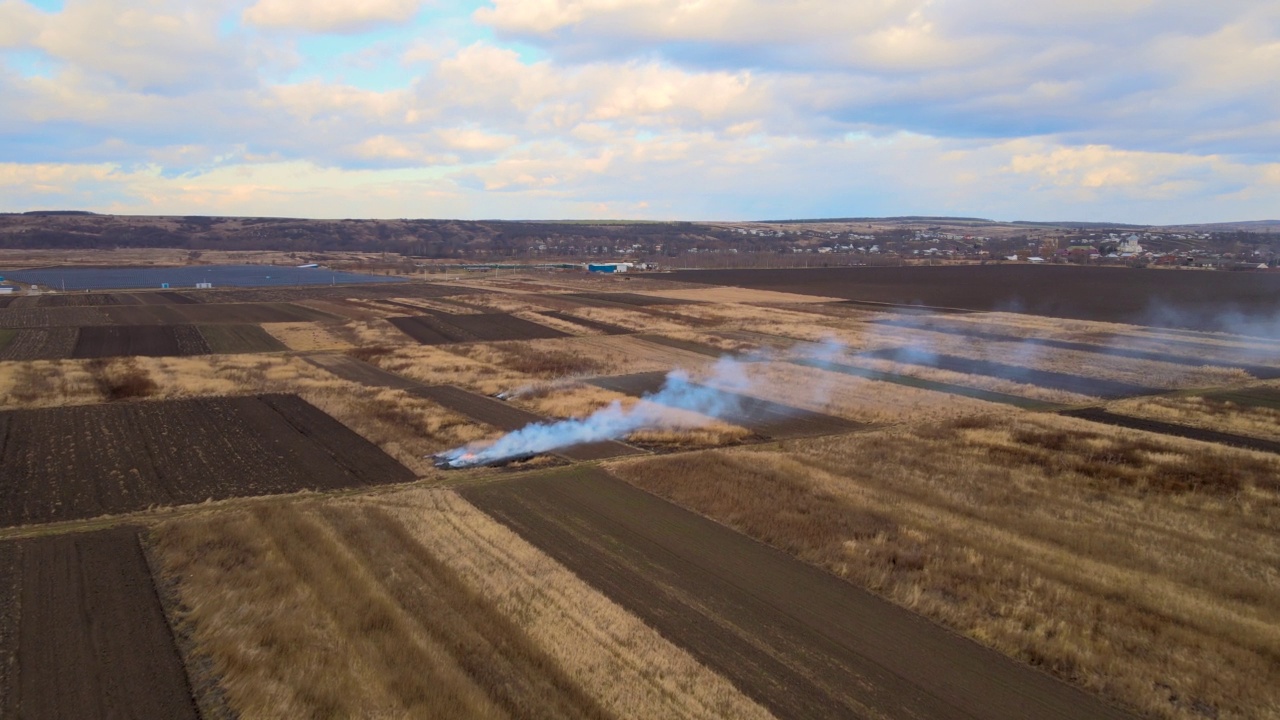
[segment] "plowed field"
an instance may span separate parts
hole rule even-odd
[[[418,342],[428,345],[481,341],[497,341],[542,339],[568,337],[567,333],[504,313],[453,314],[430,311],[427,315],[388,318],[389,322]]]
[[[465,487],[459,493],[658,630],[784,720],[838,717],[969,719],[1123,718],[1128,716],[1075,689],[958,636],[824,572],[591,468],[576,469]]]
[[[137,326],[99,326],[80,328],[71,358],[100,358],[124,356],[186,356],[208,354],[211,350],[197,328],[191,325],[141,325]]]
[[[306,489],[334,489],[413,480],[413,474],[366,440],[295,395],[262,395],[21,410],[0,412],[0,467],[4,467],[4,482],[0,487],[0,525],[8,526],[83,518],[141,510],[153,505],[181,505],[222,498],[283,493]]]
[[[92,533],[63,535],[0,543],[0,610],[8,620],[0,625],[0,687],[0,716],[18,718],[159,718],[177,720],[198,718],[185,671],[163,613],[134,529],[120,528]]]
[[[988,311],[1016,309],[1020,312],[1058,317],[1222,331],[1244,318],[1271,319],[1280,289],[1280,276],[1270,273],[1197,272],[1061,266],[997,265],[989,266],[887,267],[682,271],[664,277],[686,282],[743,287],[873,302],[949,307]]]
[[[257,325],[245,324],[202,325],[199,330],[208,347],[210,352],[223,354],[269,352],[283,351],[287,349],[284,344]]]
[[[71,327],[57,327],[53,328],[17,330],[6,346],[0,347],[0,360],[38,360],[70,358],[75,348],[78,336],[78,329]]]

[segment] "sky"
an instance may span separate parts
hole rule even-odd
[[[1051,3],[993,0],[0,0],[0,211],[75,209],[128,214],[236,215],[338,218],[605,218],[723,220],[911,215],[966,215],[1008,220],[1079,220],[1166,224],[1280,218],[1280,0],[1078,0]]]

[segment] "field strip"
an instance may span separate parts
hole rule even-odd
[[[624,335],[631,334],[635,331],[620,326],[570,315],[562,311],[554,310],[548,310],[537,313],[547,317],[571,323],[590,329],[598,330],[605,335]]]
[[[138,528],[124,527],[85,534],[0,542],[0,567],[7,567],[14,576],[0,578],[0,593],[13,592],[14,598],[0,598],[5,610],[17,613],[16,634],[0,638],[0,659],[13,673],[0,691],[0,716],[30,718],[89,718],[93,717],[197,719],[198,715],[183,667],[137,538]]]
[[[930,353],[909,347],[895,347],[858,353],[850,357],[874,360],[887,360],[892,362],[940,369],[967,374],[982,375],[1086,395],[1092,395],[1108,398],[1118,398],[1162,393],[1165,389],[1143,386],[1124,382],[1035,369],[985,360],[978,360],[952,355]]]
[[[737,393],[714,389],[718,400],[725,405],[726,411],[718,418],[726,422],[745,427],[763,436],[771,438],[785,438],[806,437],[841,433],[868,429],[868,425],[838,417],[801,409],[775,402]],[[662,371],[619,376],[593,378],[585,381],[600,388],[638,397],[657,392],[665,383],[666,373]],[[700,389],[706,386],[690,383],[690,387]]]
[[[1272,409],[1280,409],[1280,388],[1272,387],[1259,387],[1255,388],[1244,388],[1233,390],[1208,392],[1203,394],[1204,399],[1215,400],[1250,407]]]
[[[803,366],[884,382],[1013,406],[1023,409],[1035,411],[1059,410],[1064,405],[1019,396],[960,385],[935,381],[904,375],[879,371],[842,364],[810,359],[791,359],[791,363]]]
[[[981,330],[917,322],[904,319],[874,321],[876,325],[934,332],[996,342],[1010,342],[1025,345],[1090,353],[1104,356],[1158,362],[1193,367],[1213,367],[1243,370],[1260,379],[1280,378],[1280,368],[1231,361],[1217,360],[1200,356],[1195,357],[1161,352],[1050,338],[1027,337]],[[1167,345],[1176,344],[1194,352],[1227,352],[1239,349],[1230,347],[1172,341],[1163,341]],[[1124,336],[1116,335],[1114,339],[1121,340]]]
[[[1104,424],[1160,434],[1169,435],[1245,449],[1276,454],[1280,454],[1280,442],[1267,440],[1201,428],[1118,414],[1096,407],[1089,407],[1062,411],[1058,414]]]
[[[181,505],[245,495],[277,494],[306,489],[329,489],[412,481],[416,476],[374,444],[295,395],[261,394],[0,411],[0,466],[5,468],[5,483],[0,488],[0,524],[14,526],[128,513],[155,505]]]
[[[345,355],[316,353],[302,356],[308,361],[344,379],[375,387],[388,387],[405,390],[415,396],[429,400],[481,423],[509,432],[520,429],[530,424],[550,422],[547,418],[525,410],[506,402],[447,385],[428,386],[389,372]],[[583,444],[560,450],[556,454],[574,461],[585,461],[639,454],[645,452],[619,441],[602,441],[595,443]]]
[[[782,719],[836,716],[959,718],[1122,718],[1128,716],[1077,690],[953,634],[912,613],[705,518],[639,490],[597,469],[578,468],[459,488],[460,494],[656,628]]]
[[[717,358],[730,354],[721,349],[695,341],[683,340],[656,334],[641,334],[633,336],[642,341],[709,357]]]

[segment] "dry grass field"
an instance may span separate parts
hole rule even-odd
[[[475,497],[523,498],[552,525],[584,530],[592,515],[590,473],[692,518],[681,506],[787,554],[742,541],[847,590],[854,585],[1141,716],[1184,720],[1280,716],[1280,456],[1170,435],[1154,423],[1136,431],[1050,411],[1111,413],[1280,442],[1280,360],[1280,345],[1266,339],[1000,312],[934,315],[834,302],[796,286],[756,289],[553,273],[466,274],[371,295],[338,287],[243,296],[306,310],[297,316],[248,315],[208,333],[211,355],[66,359],[83,333],[116,333],[116,319],[145,311],[157,332],[171,332],[192,308],[236,305],[236,290],[219,290],[214,303],[160,306],[117,292],[105,308],[50,302],[0,307],[0,416],[21,420],[39,414],[138,416],[168,400],[212,407],[265,395],[292,395],[369,442],[407,470],[387,483],[190,505],[180,491],[146,509],[5,528],[9,538],[128,524],[143,527],[149,561],[201,710],[209,717],[595,717],[764,718],[786,694],[727,681],[735,650],[719,646],[717,667],[669,626],[628,606],[609,584],[612,560],[583,571],[577,542],[560,538],[555,552],[522,534],[520,523],[477,510]],[[615,402],[631,409],[676,368],[769,416],[758,425],[731,412],[667,410],[662,424],[626,431],[607,453],[587,445],[460,471],[436,467],[433,454],[495,439],[528,423],[585,417]],[[709,569],[731,590],[746,554],[686,566],[640,534],[623,534],[591,551],[645,567],[645,552],[663,556],[670,582],[655,574],[654,598]],[[831,683],[867,716],[881,716],[874,677],[833,672]],[[749,635],[783,646],[792,608],[761,599]],[[428,317],[460,330],[437,345],[423,344],[392,323]],[[22,462],[59,467],[85,443],[72,432]],[[522,489],[563,470],[588,483],[563,496]],[[151,442],[180,457],[184,430],[153,422]],[[723,629],[729,616],[690,590],[699,623]],[[737,357],[735,370],[714,380],[720,356]],[[209,417],[200,442],[211,446],[220,426]],[[674,525],[645,529],[675,544]],[[778,717],[814,717],[821,692],[805,710]],[[113,492],[130,490],[126,462]],[[0,421],[0,450],[16,434]],[[274,455],[258,458],[268,476]]]
[[[194,642],[194,650],[220,679],[230,709],[242,717],[587,718],[642,717],[701,718],[768,718],[768,714],[689,656],[519,538],[448,490],[412,490],[363,499],[269,504],[251,510],[195,516],[162,524],[152,532],[152,547],[163,576],[173,581],[180,621]]]
[[[984,416],[852,436],[789,442],[775,449],[722,451],[614,463],[612,472],[640,487],[696,510],[944,623],[974,639],[1155,717],[1272,717],[1280,706],[1280,598],[1274,590],[1280,578],[1280,458],[1108,428],[1052,415]]]

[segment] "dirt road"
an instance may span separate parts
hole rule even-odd
[[[1076,689],[982,647],[830,575],[706,519],[639,490],[595,468],[576,468],[461,488],[460,493],[725,676],[780,718],[974,718],[1022,720],[1026,718],[1124,718],[1129,716]]]

